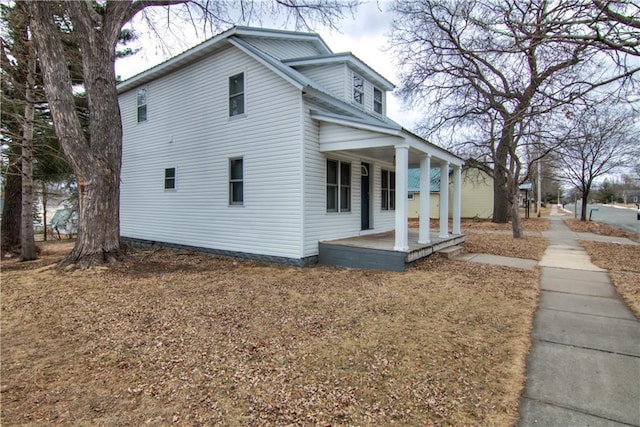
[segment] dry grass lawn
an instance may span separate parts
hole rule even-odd
[[[593,263],[599,267],[608,270],[610,278],[612,282],[620,294],[638,318],[640,318],[640,245],[624,245],[613,243],[586,241],[579,241],[590,256]]]
[[[624,245],[613,243],[586,241],[579,241],[590,256],[593,263],[599,267],[608,270],[610,278],[617,290],[638,318],[640,317],[640,245]],[[565,223],[572,231],[627,238],[636,242],[640,241],[640,236],[612,226],[594,221],[582,221],[571,218],[564,218]]]
[[[633,240],[638,241],[639,237],[637,234],[631,233],[619,228],[614,227],[606,224],[594,221],[580,221],[579,219],[569,218],[564,218],[565,224],[573,231],[579,233],[591,233],[601,235],[619,237],[624,237]]]
[[[520,240],[512,238],[512,223],[496,224],[488,220],[463,220],[461,227],[466,236],[466,240],[463,246],[465,251],[473,253],[483,253],[501,256],[541,260],[547,246],[547,240],[541,234],[549,228],[549,218],[531,218],[522,220],[524,235]]]
[[[532,317],[538,298],[538,273],[485,265],[459,263],[434,255],[406,273],[359,271],[321,267],[299,269],[168,251],[135,251],[122,266],[86,271],[59,271],[46,268],[69,250],[68,244],[47,243],[43,260],[20,264],[12,260],[2,262],[1,375],[1,425],[165,425],[513,425],[517,420],[517,406],[522,385]]]

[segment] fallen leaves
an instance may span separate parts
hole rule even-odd
[[[153,253],[135,250],[125,264],[102,271],[67,272],[40,268],[45,260],[31,268],[3,262],[2,313],[2,423],[240,425],[387,425],[391,423],[417,425],[477,424],[512,425],[516,420],[532,315],[537,299],[537,274],[508,268],[465,264],[434,255],[404,274],[319,267],[300,269],[162,250]]]
[[[614,243],[583,241],[579,241],[589,255],[594,264],[609,271],[609,277],[619,293],[627,303],[638,318],[640,318],[640,245],[626,245]]]

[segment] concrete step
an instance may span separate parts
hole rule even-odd
[[[440,250],[438,251],[437,252],[442,254],[446,256],[450,259],[454,258],[459,255],[461,255],[464,251],[463,247],[460,245],[454,245],[456,246],[451,246]]]

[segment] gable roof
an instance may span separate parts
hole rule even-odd
[[[395,85],[374,70],[350,52],[338,53],[312,57],[299,58],[283,60],[284,63],[292,67],[301,66],[313,66],[340,63],[346,63],[352,68],[383,89],[389,91],[394,89]]]
[[[282,30],[235,26],[230,29],[216,35],[193,47],[163,62],[124,81],[117,85],[118,93],[127,91],[168,74],[228,46],[231,38],[239,39],[243,37],[250,38],[265,38],[279,40],[304,41],[309,43],[322,55],[333,54],[319,34]]]
[[[351,53],[334,54],[318,34],[279,30],[236,26],[215,36],[196,46],[117,85],[117,93],[123,93],[166,75],[230,46],[234,46],[266,67],[303,92],[303,96],[310,97],[332,113],[315,113],[318,120],[331,122],[362,129],[369,128],[376,131],[394,132],[412,141],[412,143],[426,147],[443,159],[460,165],[464,162],[461,158],[407,130],[389,118],[374,116],[335,96],[320,84],[314,81],[295,69],[294,65],[298,66],[340,62],[347,64],[386,90],[391,90],[395,86]],[[268,39],[308,42],[318,54],[307,58],[287,59],[279,59],[251,43],[252,39]]]

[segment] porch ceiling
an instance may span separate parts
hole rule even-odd
[[[380,147],[371,147],[351,149],[335,150],[324,150],[321,142],[321,151],[329,153],[333,152],[337,153],[341,151],[347,151],[351,154],[365,158],[369,158],[383,162],[390,163],[394,163],[395,149],[393,145]],[[413,148],[409,148],[409,168],[418,168],[420,164],[420,160],[425,154]],[[432,161],[439,162],[443,160],[432,157]]]
[[[409,147],[409,168],[419,167],[421,159],[427,154],[431,155],[432,161],[436,163],[448,162],[453,166],[462,166],[463,160],[447,151],[428,142],[421,138],[402,129],[393,129],[382,127],[375,127],[368,123],[355,122],[351,123],[344,120],[339,120],[324,116],[315,116],[320,122],[319,131],[320,151],[327,153],[348,152],[362,157],[375,159],[393,164],[396,152],[395,145],[404,145]]]

